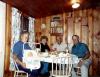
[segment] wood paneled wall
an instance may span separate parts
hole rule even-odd
[[[95,67],[93,67],[94,69],[96,66],[96,69],[95,71],[100,70],[100,69],[97,68],[99,67],[97,67],[100,62],[98,59],[99,59],[100,59],[99,56],[100,58],[99,54],[100,56],[100,8],[96,8],[94,9],[80,10],[67,13],[59,14],[59,16],[63,19],[62,22],[63,20],[62,25],[64,26],[63,41],[64,42],[71,44],[72,44],[72,39],[71,39],[73,34],[76,34],[80,36],[80,41],[81,41],[87,44],[89,47],[91,54],[93,55],[94,53],[98,55],[98,58],[96,57],[95,59],[94,55],[92,58],[96,61],[95,62],[93,66]],[[55,42],[55,36],[50,36],[50,23],[52,16],[47,16],[49,17],[40,18],[35,20],[35,25],[36,39],[38,39],[39,40],[41,35],[46,35],[49,39],[48,44],[49,42],[49,46],[50,45]],[[41,29],[41,26],[42,24],[46,24],[46,28],[43,32]],[[93,73],[96,74],[96,72]],[[55,16],[54,14],[53,16]]]

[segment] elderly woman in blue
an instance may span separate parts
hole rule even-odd
[[[32,71],[29,69],[26,68],[26,64],[22,62],[22,57],[23,57],[23,47],[24,47],[24,49],[31,49],[30,46],[26,43],[28,40],[29,33],[27,31],[22,31],[20,36],[20,41],[18,41],[17,43],[15,43],[14,47],[13,47],[13,58],[17,64],[17,66],[18,66],[19,70],[22,70],[28,73],[28,74],[30,74],[30,77],[38,77],[38,70],[33,70]],[[24,45],[24,46],[23,46]]]
[[[73,44],[74,44],[72,48],[72,54],[76,55],[77,57],[78,55],[79,60],[80,60],[78,64],[76,65],[78,66],[73,65],[73,68],[78,67],[80,67],[81,71],[81,77],[88,77],[88,73],[89,65],[91,64],[91,60],[89,59],[90,55],[88,47],[86,44],[80,42],[79,40],[79,36],[78,35],[74,35],[72,36]],[[72,69],[72,77],[77,77],[74,69]]]

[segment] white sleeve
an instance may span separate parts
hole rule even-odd
[[[66,49],[67,48],[67,44],[65,44]]]
[[[53,50],[58,47],[57,46],[55,43],[52,47]]]
[[[67,46],[67,44],[63,44],[65,45],[63,46],[64,48],[64,52],[66,50]]]
[[[68,48],[67,47],[67,44],[63,44],[64,49]]]

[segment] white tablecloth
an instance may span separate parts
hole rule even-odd
[[[39,57],[40,58],[40,61],[49,62],[49,63],[52,63],[52,62],[54,58],[59,58],[59,57],[46,56],[45,58],[44,56]],[[72,64],[77,64],[79,61],[78,57],[74,55],[71,55]],[[66,61],[65,62],[68,63],[68,59],[66,59]],[[60,63],[59,60],[58,63]],[[55,63],[57,63],[55,62]],[[62,58],[63,58],[63,57]],[[67,58],[67,57],[66,57]]]
[[[36,52],[34,56],[34,53],[32,57],[32,54],[30,58],[29,56],[26,56],[31,54],[27,53],[25,54],[24,54],[23,58],[23,62],[26,63],[26,68],[33,69],[38,69],[41,65],[40,66],[40,61],[42,61],[52,63],[54,58],[64,57],[68,58],[69,57],[65,54],[61,55],[63,56],[51,55],[45,55],[41,54],[37,55],[39,54],[36,55]],[[71,62],[73,64],[77,64],[79,61],[78,57],[74,55],[70,54]],[[65,62],[68,63],[68,59],[67,58]],[[57,61],[58,63],[62,63],[59,61],[61,60]],[[56,64],[56,61],[55,62]],[[69,61],[69,63],[70,63],[70,62]]]

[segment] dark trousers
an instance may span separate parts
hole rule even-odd
[[[41,66],[40,71],[41,74],[44,74],[49,72],[48,69],[49,64],[46,62],[41,62]]]
[[[29,74],[30,76],[31,77],[38,77],[39,76],[39,72],[38,69],[30,71],[32,70],[25,68],[21,67],[23,66],[18,65],[19,70],[21,70]]]
[[[49,77],[50,75],[48,68],[49,64],[50,63],[45,62],[41,62],[41,67],[39,71],[40,71],[40,77]]]

